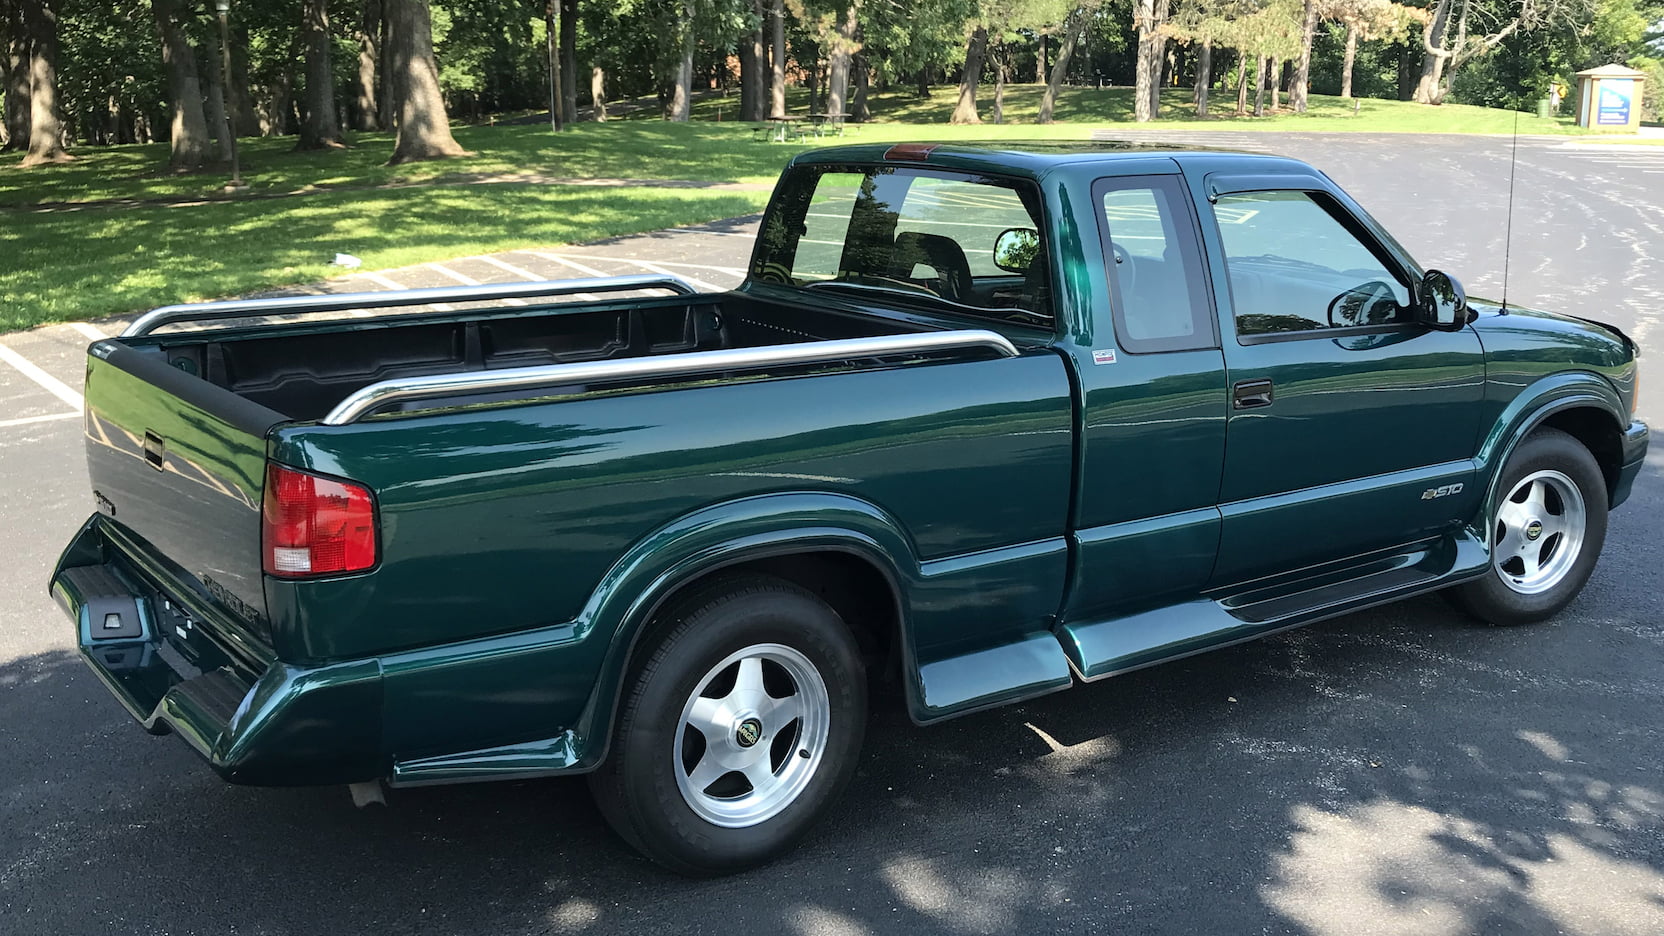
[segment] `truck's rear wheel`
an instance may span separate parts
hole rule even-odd
[[[1488,525],[1493,560],[1488,575],[1446,592],[1458,606],[1485,621],[1495,624],[1520,624],[1541,620],[1559,612],[1574,599],[1589,579],[1602,547],[1607,525],[1607,490],[1597,462],[1580,442],[1566,433],[1547,428],[1538,430],[1521,443],[1505,467],[1499,489],[1501,493]]]
[[[809,592],[779,579],[750,575],[704,588],[666,611],[656,632],[663,635],[628,687],[609,758],[590,778],[590,786],[604,815],[624,839],[653,860],[684,874],[721,874],[767,862],[797,842],[839,793],[854,770],[866,723],[866,682],[857,644],[835,611]]]

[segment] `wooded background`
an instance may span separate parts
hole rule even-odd
[[[230,9],[231,70],[224,82],[215,7],[205,0],[0,0],[0,81],[5,149],[28,151],[20,166],[63,161],[74,146],[169,140],[173,168],[188,170],[227,157],[228,135],[295,136],[299,149],[338,148],[349,130],[396,130],[392,162],[460,155],[449,122],[544,114],[553,124],[644,115],[687,121],[696,97],[718,92],[735,96],[726,119],[759,120],[787,110],[787,88],[807,89],[808,109],[863,119],[874,91],[959,83],[953,122],[1003,121],[1004,86],[1014,82],[1045,84],[1038,120],[1049,121],[1061,85],[1134,86],[1136,120],[1161,118],[1161,88],[1191,87],[1196,115],[1305,109],[1309,93],[1528,108],[1582,68],[1619,61],[1649,72],[1646,119],[1657,120],[1664,75],[1658,31],[1664,0],[1198,0],[431,0],[236,0]]]

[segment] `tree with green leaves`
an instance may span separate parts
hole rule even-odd
[[[980,123],[976,96],[981,76],[990,62],[995,69],[995,122],[1003,121],[1003,91],[1009,68],[1009,44],[1022,39],[1017,30],[1039,31],[1059,24],[1068,16],[1071,8],[1066,0],[982,0],[964,26],[968,33],[958,99],[951,119],[952,123]]]
[[[1057,95],[1066,76],[1070,61],[1081,38],[1102,5],[1103,0],[1077,0],[1062,31],[1062,37],[1046,88],[1042,95],[1038,118],[1038,123],[1047,124],[1052,122]]]
[[[1489,55],[1514,33],[1563,28],[1579,28],[1595,19],[1602,0],[1476,0],[1437,0],[1433,15],[1429,19],[1422,35],[1424,58],[1422,73],[1414,95],[1415,101],[1431,104],[1441,103],[1450,89],[1455,72],[1468,62]],[[1453,10],[1455,14],[1453,36],[1451,30]]]
[[[188,32],[196,19],[193,11],[189,11],[177,0],[151,0],[151,8],[161,40],[162,60],[168,76],[171,119],[169,134],[171,167],[177,172],[199,169],[208,160],[210,136],[204,106],[204,97],[195,55]]]
[[[30,38],[25,17],[24,0],[0,0],[0,93],[5,95],[3,122],[5,141],[0,151],[28,150],[31,125]]]
[[[390,68],[397,128],[394,151],[389,164],[468,155],[452,136],[445,104],[440,89],[438,68],[434,58],[431,13],[428,0],[386,0],[385,10],[389,26]]]
[[[305,111],[301,125],[297,149],[341,148],[344,142],[336,110],[332,42],[328,0],[302,0],[300,37],[305,51]]]
[[[1371,41],[1398,34],[1411,24],[1426,19],[1425,11],[1386,0],[1325,0],[1324,9],[1327,16],[1339,21],[1344,28],[1344,49],[1341,75],[1340,98],[1351,98],[1353,89],[1353,74],[1356,61],[1358,44],[1362,41]]]

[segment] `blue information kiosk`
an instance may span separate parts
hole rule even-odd
[[[1577,73],[1579,91],[1578,126],[1615,133],[1634,133],[1639,131],[1641,116],[1642,88],[1646,73],[1617,64],[1611,64]]]

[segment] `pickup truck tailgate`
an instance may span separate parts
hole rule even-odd
[[[129,347],[117,341],[101,341],[90,349],[85,391],[88,462],[96,503],[120,534],[116,541],[166,578],[161,585],[190,593],[174,595],[176,601],[211,605],[217,618],[231,622],[269,647],[271,630],[266,617],[260,551],[262,491],[266,466],[266,434],[286,417],[169,365],[164,347]]]

